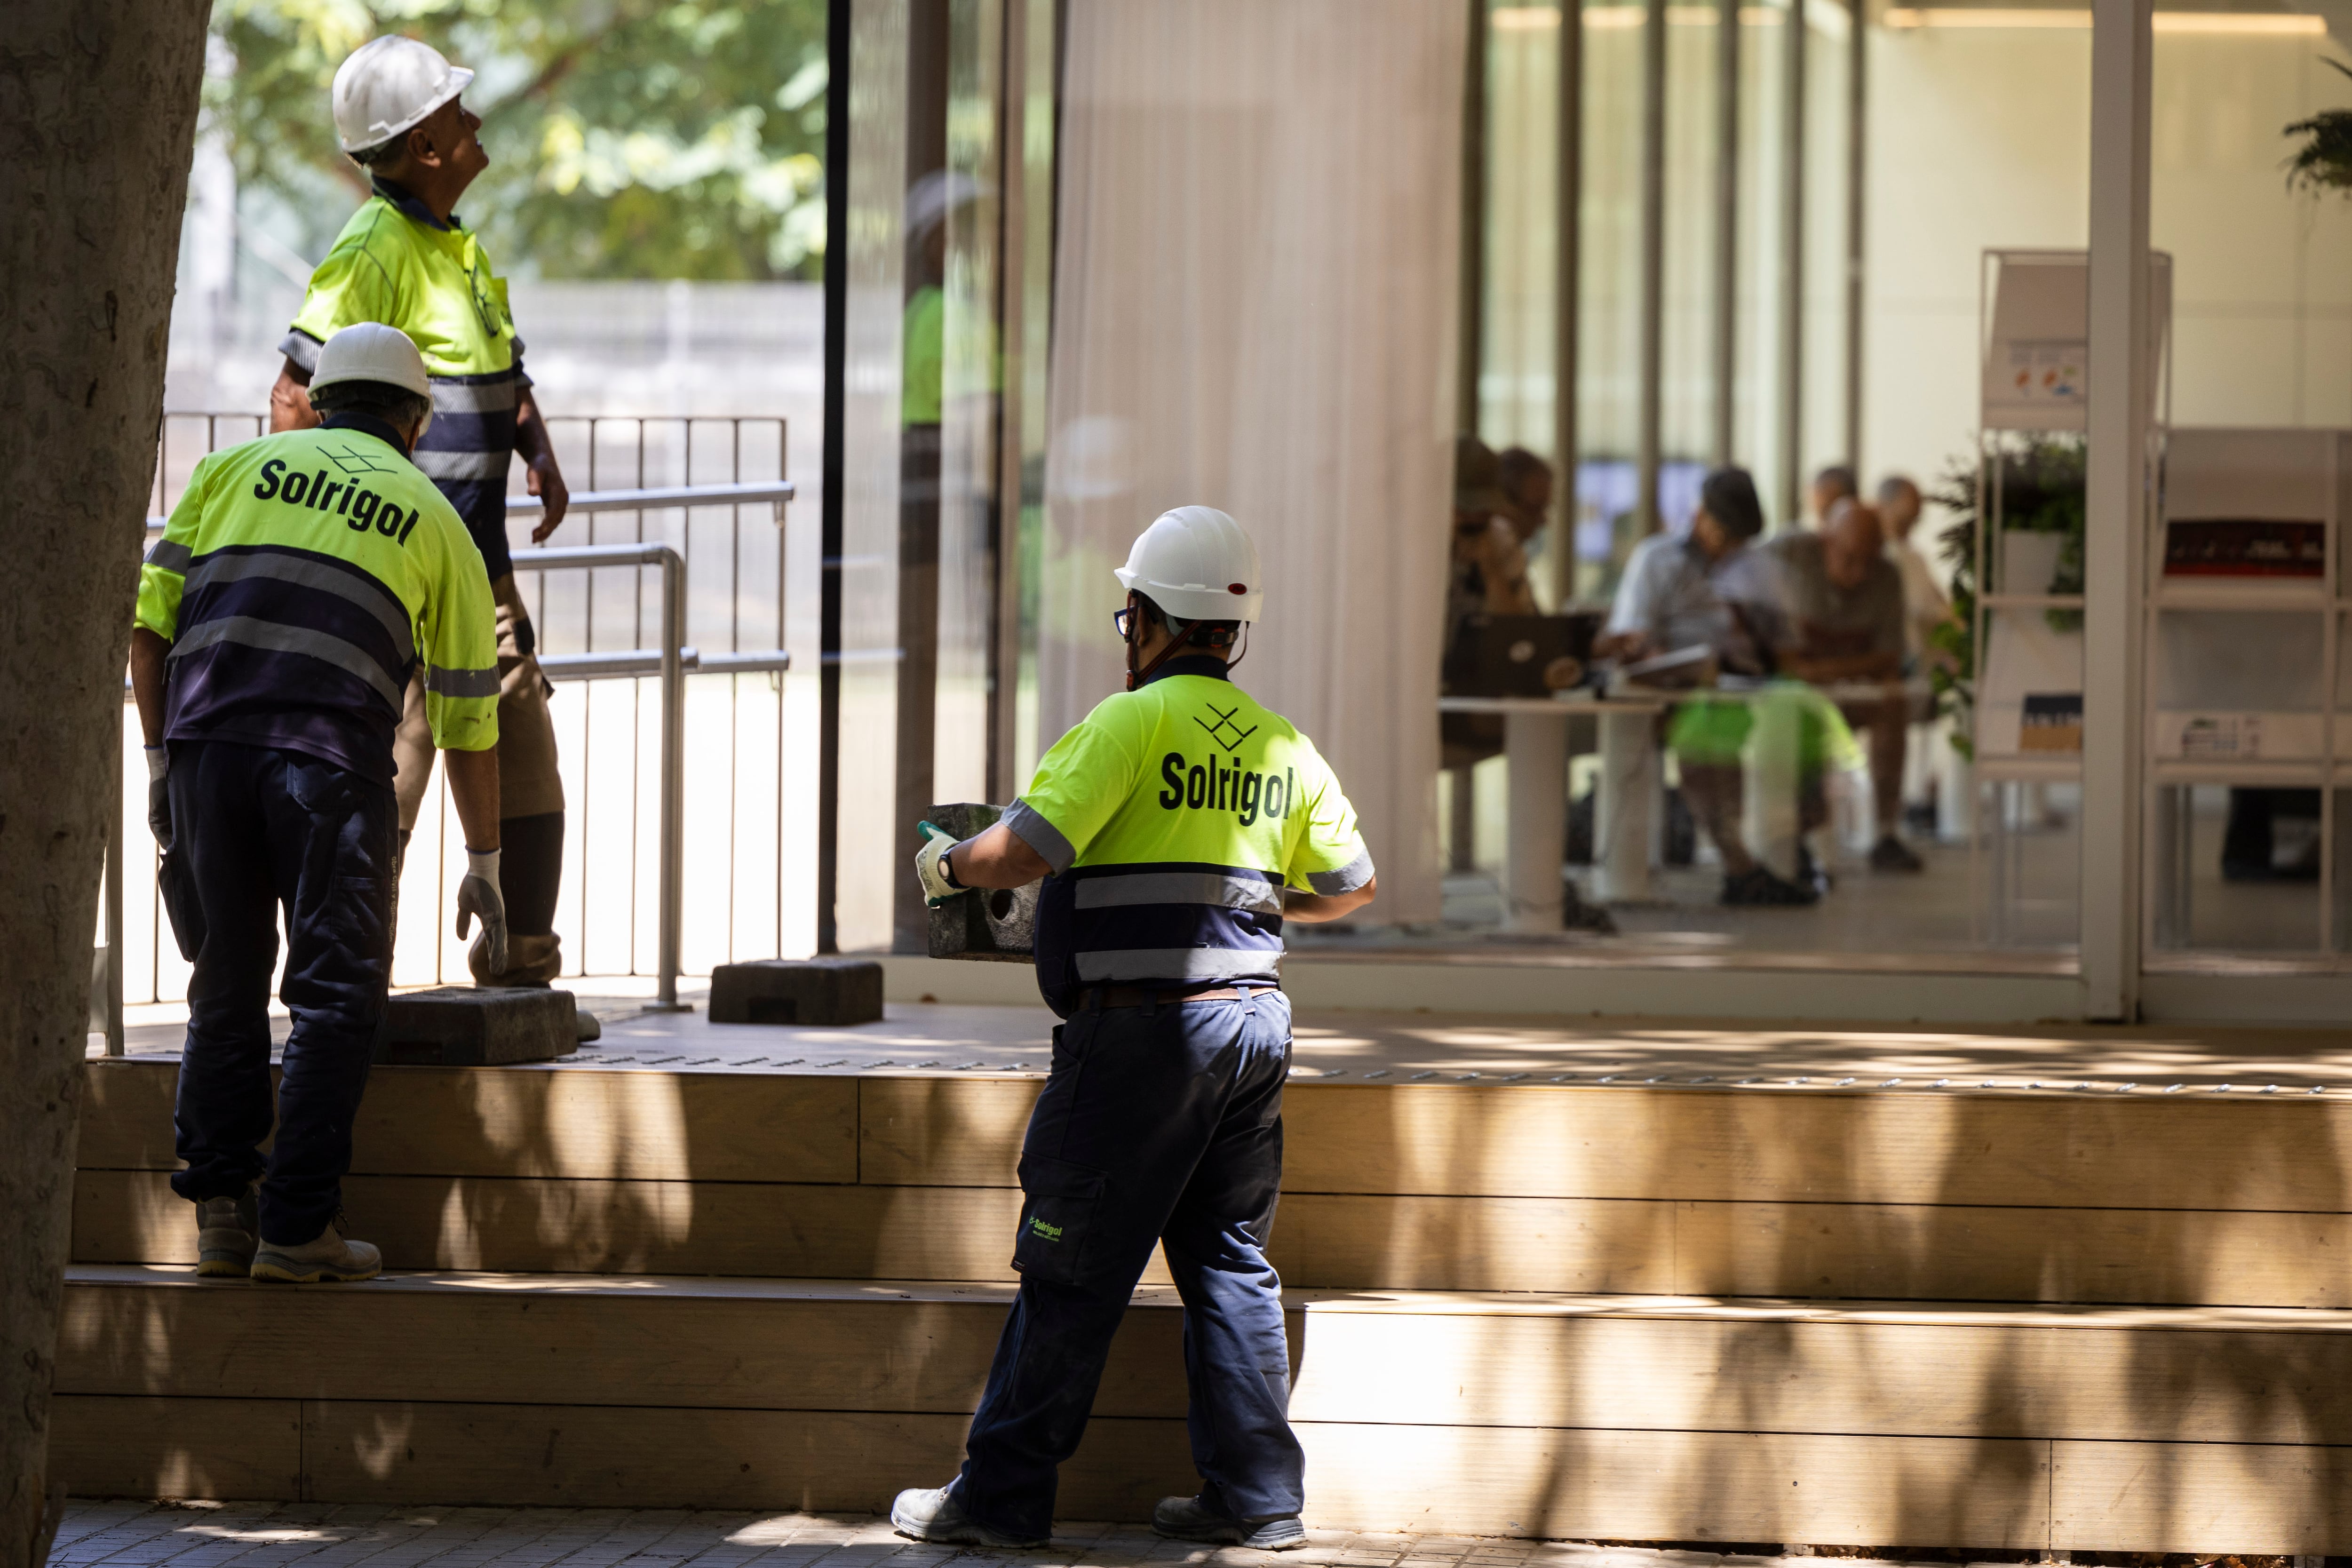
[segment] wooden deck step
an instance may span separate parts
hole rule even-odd
[[[1294,1416],[1310,1452],[1310,1522],[1337,1527],[1603,1538],[2344,1554],[2352,1537],[2352,1313],[2276,1310],[2067,1310],[1617,1297],[1291,1290]],[[201,1283],[184,1271],[78,1266],[68,1280],[55,1447],[59,1474],[79,1494],[281,1497],[339,1501],[875,1509],[897,1485],[933,1484],[951,1474],[1010,1292],[992,1285],[467,1274],[399,1276],[347,1289]],[[1139,1519],[1156,1496],[1188,1489],[1179,1320],[1171,1291],[1146,1287],[1123,1328],[1085,1448],[1065,1471],[1063,1514]]]
[[[1300,1081],[1289,1090],[1286,1186],[1273,1248],[1287,1282],[1315,1288],[2352,1308],[2352,1101],[1754,1093],[1552,1086],[1342,1086]],[[1019,1140],[1038,1084],[1018,1079],[388,1068],[373,1075],[345,1196],[355,1221],[398,1268],[990,1281],[1008,1279]],[[173,1065],[159,1059],[91,1063],[78,1173],[75,1258],[90,1263],[191,1262],[190,1211],[168,1194]]]

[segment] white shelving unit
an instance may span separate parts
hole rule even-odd
[[[2084,685],[2082,633],[2052,627],[2050,617],[2084,611],[2084,596],[2048,591],[2058,537],[2011,533],[2004,528],[2004,438],[2018,435],[2081,434],[2086,425],[2088,253],[2079,250],[1991,250],[1983,256],[1980,300],[1981,380],[1973,639],[1976,659],[1973,729],[1977,830],[1971,836],[1971,897],[1979,938],[1993,945],[2072,946],[2080,921],[2072,882],[2051,876],[2050,857],[2035,854],[2050,787],[2081,783],[2079,736],[2073,751],[2024,748],[2026,698],[2081,699]],[[2168,367],[2171,276],[2169,256],[2153,255],[2150,327],[2157,363]],[[2153,422],[2160,431],[2168,407],[2168,374],[2157,376]],[[2050,896],[2062,884],[2071,889],[2063,900]]]
[[[2168,432],[2143,597],[2149,662],[2145,689],[2147,969],[2196,972],[2219,959],[2305,960],[2315,969],[2343,967],[2352,931],[2342,900],[2345,868],[2339,783],[2352,778],[2352,670],[2347,670],[2346,521],[2352,518],[2352,432],[2325,429],[2186,428]],[[2213,887],[2229,906],[2200,919],[2198,902],[2207,847],[2198,842],[2197,789],[2317,791],[2316,881],[2284,879]],[[2185,576],[2166,572],[2171,525],[2198,522],[2319,524],[2325,547],[2314,575]]]

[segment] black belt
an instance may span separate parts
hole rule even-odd
[[[1080,995],[1082,1007],[1088,1010],[1161,1005],[1170,1005],[1191,1002],[1235,1000],[1249,1001],[1253,996],[1280,992],[1278,985],[1267,984],[1199,990],[1158,990],[1129,986],[1097,986],[1085,989]]]

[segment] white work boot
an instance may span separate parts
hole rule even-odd
[[[247,1279],[259,1243],[256,1200],[250,1186],[243,1194],[201,1200],[196,1204],[199,1258],[195,1271],[199,1277]]]
[[[368,1243],[342,1239],[331,1223],[318,1238],[299,1247],[264,1242],[251,1262],[250,1275],[253,1279],[293,1283],[349,1282],[372,1279],[381,1272],[382,1262],[379,1249]]]
[[[1018,1538],[996,1531],[967,1515],[952,1495],[951,1487],[933,1489],[913,1489],[898,1492],[891,1511],[891,1522],[898,1532],[917,1541],[1007,1549],[1024,1549],[1045,1546],[1045,1540]]]
[[[1207,1503],[1200,1497],[1162,1499],[1154,1510],[1153,1530],[1162,1537],[1206,1544],[1233,1544],[1261,1551],[1286,1551],[1306,1546],[1308,1541],[1301,1521],[1296,1514],[1252,1521],[1239,1520]]]

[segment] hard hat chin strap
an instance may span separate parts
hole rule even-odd
[[[1129,624],[1131,628],[1126,640],[1127,678],[1125,689],[1131,692],[1147,681],[1169,659],[1188,644],[1200,622],[1189,623],[1173,636],[1166,646],[1139,669],[1137,663],[1139,639],[1145,623],[1136,594],[1129,592],[1129,605],[1133,614]]]
[[[1194,645],[1194,635],[1205,623],[1197,620],[1187,622],[1147,664],[1138,668],[1138,642],[1144,623],[1138,595],[1130,591],[1128,602],[1132,617],[1129,623],[1131,629],[1126,639],[1127,690],[1131,692],[1149,680],[1162,665],[1189,645],[1208,647],[1230,647],[1235,639],[1235,634],[1219,627],[1211,631]],[[1228,669],[1239,664],[1246,650],[1247,622],[1243,624],[1239,634],[1243,650],[1227,660]]]

